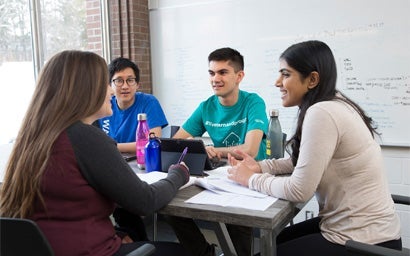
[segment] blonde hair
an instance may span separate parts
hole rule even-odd
[[[107,65],[104,59],[95,53],[75,50],[60,52],[51,58],[42,69],[31,101],[22,124],[6,167],[5,176],[1,191],[0,216],[26,218],[32,214],[36,200],[44,201],[40,189],[42,175],[48,164],[53,144],[59,135],[68,127],[74,123],[97,112],[102,106],[106,95],[108,83],[108,74]]]

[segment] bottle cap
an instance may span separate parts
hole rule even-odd
[[[137,117],[137,119],[138,121],[143,120],[147,120],[147,116],[146,113],[139,113]]]
[[[278,116],[279,116],[279,110],[277,109],[271,109],[269,112],[269,114],[271,117]]]

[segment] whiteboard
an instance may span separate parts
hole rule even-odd
[[[278,76],[279,56],[290,44],[308,40],[322,40],[331,47],[336,58],[338,70],[337,88],[361,105],[366,112],[375,120],[382,135],[379,141],[381,145],[410,146],[410,20],[408,16],[410,9],[410,0],[383,1],[379,0],[302,0],[298,1],[258,0],[221,0],[217,1],[183,0],[158,0],[150,2],[150,20],[153,92],[163,107],[169,122],[174,125],[181,125],[201,102],[213,94],[209,81],[207,56],[214,50],[223,47],[232,47],[241,52],[245,61],[245,76],[239,89],[257,93],[265,100],[267,114],[270,108],[277,108],[280,112],[279,118],[285,133],[293,134],[296,122],[297,108],[282,108],[279,91],[273,84]]]

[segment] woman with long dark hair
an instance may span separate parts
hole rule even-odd
[[[277,255],[345,255],[344,243],[350,239],[397,249],[401,249],[400,224],[388,187],[380,146],[374,139],[376,131],[371,118],[355,103],[336,89],[337,70],[335,60],[331,50],[325,43],[318,41],[306,41],[291,46],[283,52],[280,58],[279,76],[275,84],[281,91],[282,106],[286,107],[299,106],[296,131],[287,144],[290,158],[257,161],[240,151],[235,152],[243,158],[240,162],[231,156],[229,158],[232,168],[228,170],[230,179],[250,188],[273,196],[295,202],[307,202],[314,194],[319,204],[319,216],[286,228],[277,236]]]

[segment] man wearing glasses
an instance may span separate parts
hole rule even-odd
[[[130,152],[135,153],[136,149],[135,142],[135,135],[138,122],[137,117],[138,113],[146,113],[148,125],[150,129],[150,132],[154,132],[157,137],[160,137],[162,128],[168,125],[167,120],[158,100],[152,95],[136,91],[140,88],[140,71],[136,64],[127,58],[120,57],[113,60],[108,66],[111,85],[115,92],[111,101],[112,105],[113,115],[99,120],[99,127],[103,130],[112,138],[117,142],[118,149],[122,152]]]
[[[110,82],[115,93],[111,100],[112,108],[113,112],[112,116],[106,117],[98,120],[98,126],[117,142],[118,149],[122,152],[136,152],[136,129],[138,124],[137,115],[141,113],[147,113],[147,120],[150,132],[154,132],[157,137],[160,137],[162,128],[168,125],[165,115],[158,101],[153,95],[136,91],[140,88],[140,71],[137,65],[127,58],[120,57],[113,60],[108,66]],[[125,232],[131,237],[133,241],[141,241],[148,240],[144,224],[140,216],[131,213],[118,206],[114,211],[113,216],[115,220],[117,230]]]

